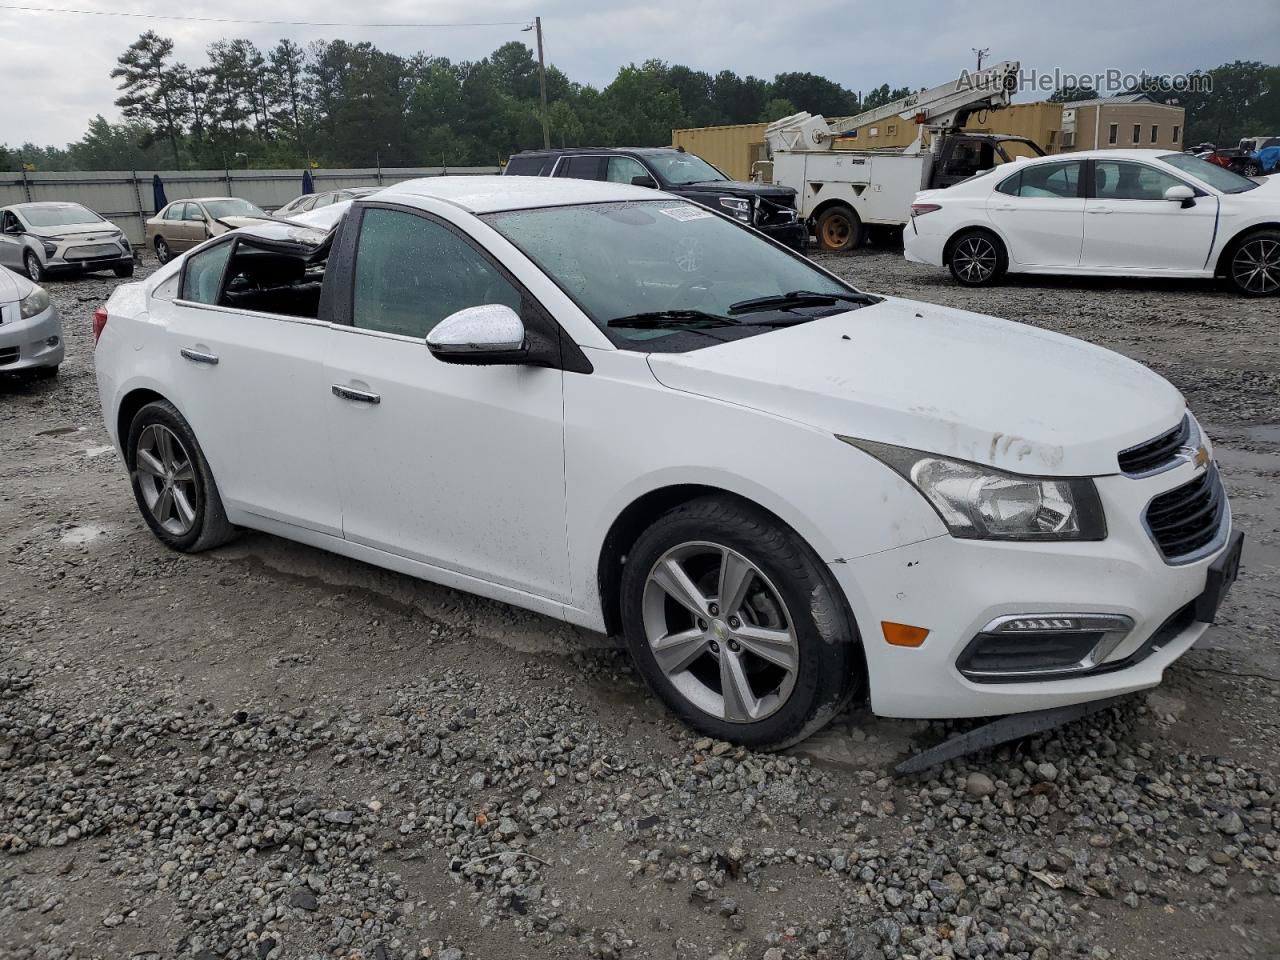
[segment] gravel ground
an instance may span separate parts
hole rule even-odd
[[[1276,301],[1246,301],[1204,285],[1018,279],[989,292],[968,291],[890,251],[870,250],[823,262],[869,289],[1001,315],[1096,341],[1147,362],[1181,388],[1214,437],[1247,543],[1246,567],[1217,627],[1168,674],[1164,687],[1067,727],[907,779],[890,775],[894,761],[960,725],[889,722],[854,713],[787,755],[764,755],[690,736],[647,694],[614,642],[539,617],[256,534],[197,558],[168,552],[146,531],[99,420],[89,318],[116,282],[98,278],[50,283],[67,327],[68,359],[55,383],[0,382],[0,958],[503,958],[528,957],[902,960],[935,957],[1213,958],[1280,957],[1280,700],[1280,597],[1280,352]]]

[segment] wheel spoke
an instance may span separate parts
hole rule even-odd
[[[670,634],[651,644],[651,648],[658,663],[664,674],[671,675],[685,670],[700,656],[709,651],[709,639],[701,629],[693,628],[688,630]]]
[[[195,519],[195,512],[184,491],[177,487],[172,487],[171,497],[177,512],[178,517],[184,528],[189,528]]]
[[[139,449],[137,452],[137,466],[141,471],[156,477],[163,477],[165,472],[163,466],[149,450]]]
[[[157,429],[158,451],[160,458],[167,472],[172,472],[175,465],[175,454],[172,434],[167,429]]]
[[[747,590],[754,577],[754,568],[741,556],[730,550],[723,550],[719,576],[718,597],[722,617],[726,617],[739,611],[745,601]]]
[[[732,721],[748,721],[754,719],[758,713],[760,705],[751,688],[743,667],[740,657],[722,648],[720,659],[720,674],[724,713],[724,719]]]
[[[796,669],[796,645],[790,632],[783,629],[760,627],[744,623],[739,629],[733,631],[732,636],[744,649],[761,658],[786,670],[791,671]]]
[[[708,602],[689,578],[677,560],[668,557],[653,570],[652,579],[671,597],[687,609],[696,617],[708,617]]]
[[[174,500],[173,495],[172,488],[165,486],[160,492],[153,510],[156,519],[159,523],[164,524],[170,520],[173,509]]]
[[[189,460],[176,466],[173,477],[175,482],[192,482],[195,478],[193,465]]]

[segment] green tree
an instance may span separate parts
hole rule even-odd
[[[152,137],[161,136],[169,142],[175,167],[180,166],[179,139],[183,132],[187,106],[186,93],[169,61],[173,51],[173,41],[148,30],[119,57],[110,77],[120,80],[119,88],[123,93],[115,102],[126,119],[139,121],[148,125]]]

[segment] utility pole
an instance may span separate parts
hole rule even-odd
[[[544,149],[550,149],[549,123],[546,84],[546,78],[543,48],[543,38],[540,15],[535,20],[539,68],[541,105]]]
[[[976,54],[977,58],[977,71],[981,72],[983,60],[990,51],[990,48],[971,48],[972,52]]]

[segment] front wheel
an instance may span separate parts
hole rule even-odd
[[[234,531],[226,516],[213,476],[189,424],[173,406],[165,401],[156,401],[143,406],[131,424],[125,450],[135,497],[145,521],[158,538],[173,549],[185,552],[196,552],[216,546],[230,539]]]
[[[624,633],[637,666],[652,689],[685,723],[703,734],[757,748],[777,749],[796,743],[826,725],[856,691],[861,672],[856,630],[827,571],[795,533],[752,505],[729,497],[703,497],[670,510],[641,535],[627,557],[621,584]]]
[[[45,279],[45,271],[44,266],[38,255],[28,249],[24,255],[24,269],[29,279],[33,282],[39,284]]]
[[[948,259],[948,265],[954,279],[964,286],[977,287],[992,285],[1001,277],[1007,268],[1007,256],[1002,243],[993,235],[984,230],[973,230],[961,234],[953,241]]]
[[[1243,175],[1249,177],[1256,177],[1261,175],[1262,171],[1260,165],[1254,161],[1248,161],[1243,167]]]
[[[1228,277],[1235,291],[1249,297],[1273,296],[1280,292],[1280,231],[1265,230],[1250,235],[1241,240],[1232,254],[1228,269]]]
[[[114,275],[118,278],[128,278],[134,276],[134,265],[131,261],[130,263],[118,265],[112,268]]]

